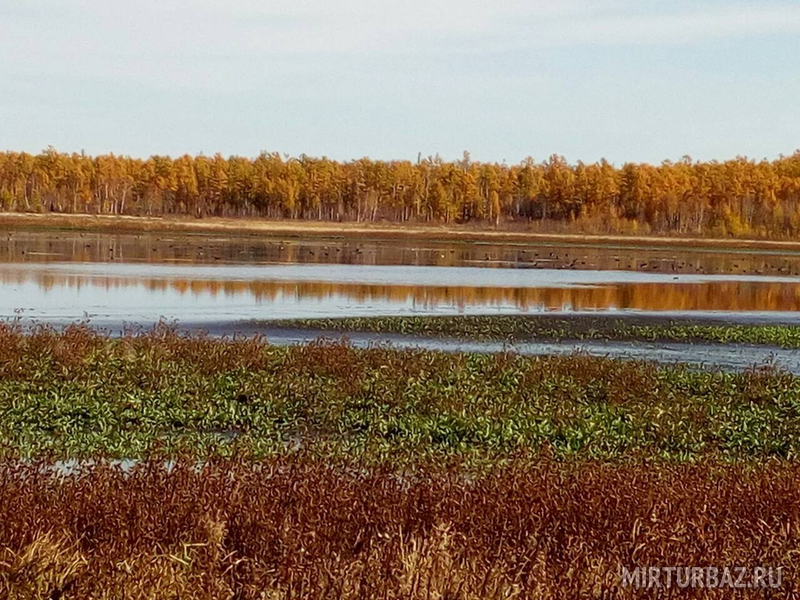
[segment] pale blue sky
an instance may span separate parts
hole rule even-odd
[[[772,158],[800,149],[800,3],[660,0],[488,0],[391,0],[225,1],[217,0],[0,0],[0,149],[38,151],[51,144],[61,151],[113,152],[133,155],[198,153],[255,155],[263,150],[346,159],[362,157],[415,159],[418,152],[457,159],[466,148],[476,160],[517,162],[528,155],[540,160],[556,152],[571,160],[659,161],[689,155],[699,159],[723,159],[741,155]]]

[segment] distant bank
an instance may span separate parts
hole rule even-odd
[[[360,238],[365,239],[409,239],[495,243],[563,243],[636,246],[643,245],[733,248],[800,250],[800,241],[735,238],[721,238],[656,235],[645,236],[630,234],[604,235],[567,232],[546,232],[520,227],[506,229],[474,224],[456,225],[397,224],[386,222],[373,222],[369,223],[228,218],[208,217],[101,215],[78,214],[0,212],[0,229],[53,229],[110,232],[226,233],[230,234],[293,237]]]

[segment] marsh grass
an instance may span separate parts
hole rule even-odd
[[[774,460],[755,469],[744,465],[561,463],[544,456],[470,475],[463,468],[420,465],[412,472],[368,468],[354,461],[326,462],[307,455],[254,461],[249,457],[206,462],[180,460],[169,470],[160,462],[143,462],[128,473],[101,463],[66,477],[41,464],[0,465],[0,596],[7,598],[456,598],[611,598],[650,597],[652,590],[622,590],[618,576],[621,565],[727,565],[784,567],[783,586],[774,597],[788,597],[797,591],[800,496],[800,466]],[[724,597],[731,592],[698,590],[696,597]]]
[[[648,325],[643,318],[638,320],[583,316],[565,317],[526,315],[502,315],[480,316],[456,316],[345,317],[339,318],[299,319],[263,322],[267,326],[277,328],[291,328],[338,332],[363,332],[502,341],[551,340],[555,341],[574,340],[624,340],[754,344],[800,349],[800,327],[788,325],[705,324],[678,320],[654,319],[654,323]]]
[[[795,459],[800,449],[800,378],[767,367],[742,373],[699,372],[683,368],[582,356],[525,358],[511,354],[483,355],[452,354],[382,347],[355,349],[343,343],[322,342],[296,347],[274,347],[261,338],[218,339],[179,335],[167,328],[111,339],[78,325],[59,332],[45,327],[25,335],[14,325],[0,325],[0,449],[6,458],[139,458],[157,452],[205,457],[245,452],[257,458],[309,451],[327,457],[354,457],[376,463],[411,464],[423,460],[468,461],[489,465],[546,448],[560,458],[699,460],[707,456],[727,460]]]

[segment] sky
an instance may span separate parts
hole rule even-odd
[[[416,159],[418,154],[456,159],[467,149],[475,160],[515,163],[529,156],[539,161],[558,153],[570,161],[659,162],[688,156],[701,160],[722,160],[741,155],[771,159],[800,149],[800,1],[619,0],[259,0],[0,0],[0,149],[35,152],[50,146],[64,152],[113,153],[144,157],[153,154],[214,154],[255,156],[262,151],[335,158]]]

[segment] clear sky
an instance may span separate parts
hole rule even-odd
[[[137,156],[192,153],[256,155],[262,150],[345,159],[361,157],[415,159],[418,152],[454,159],[467,149],[477,160],[518,162],[528,155],[540,160],[558,152],[570,160],[659,161],[689,155],[698,159],[725,159],[740,155],[772,158],[800,149],[800,1],[756,2],[693,0],[487,0],[259,0],[0,0],[0,149],[36,152],[51,144],[61,151],[112,152]]]

